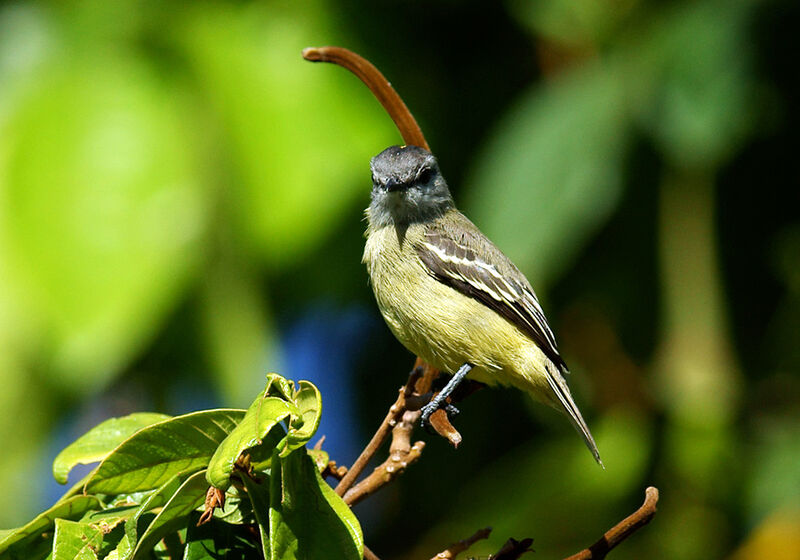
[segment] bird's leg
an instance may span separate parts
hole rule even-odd
[[[447,399],[464,379],[474,366],[472,364],[466,363],[459,368],[459,369],[440,392],[431,399],[429,403],[422,407],[421,424],[424,426],[428,425],[430,416],[437,410],[441,408],[445,408],[449,415],[457,413],[457,409],[451,405],[445,404]]]

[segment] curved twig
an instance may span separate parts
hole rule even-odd
[[[315,48],[310,47],[303,50],[302,55],[304,59],[314,62],[330,62],[343,67],[355,74],[372,92],[394,121],[406,144],[418,146],[430,151],[429,147],[420,128],[410,111],[395,90],[378,69],[367,60],[352,51],[341,47],[327,46]]]
[[[604,534],[599,540],[589,547],[565,559],[566,560],[596,560],[605,558],[608,552],[640,528],[648,523],[656,513],[656,507],[659,497],[659,492],[657,488],[651,486],[646,489],[646,496],[643,505],[636,511],[624,519]]]
[[[383,421],[364,450],[340,481],[334,490],[339,496],[343,496],[350,488],[389,435],[394,427],[401,419],[407,408],[406,399],[412,394],[416,382],[422,373],[422,367],[414,367],[406,385],[400,389],[397,399],[391,407]]]
[[[486,527],[475,532],[472,536],[452,544],[443,551],[430,559],[433,560],[454,560],[458,554],[465,551],[471,547],[476,542],[488,538],[492,530],[490,527]]]

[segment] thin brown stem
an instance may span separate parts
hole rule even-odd
[[[431,560],[454,560],[458,554],[465,551],[472,546],[476,542],[488,538],[492,530],[490,527],[486,527],[475,532],[472,536],[452,544],[443,551],[431,558]]]
[[[385,109],[396,125],[406,144],[418,146],[430,150],[422,132],[413,116],[403,101],[379,70],[367,60],[352,51],[341,47],[327,46],[315,48],[310,47],[303,50],[302,54],[305,59],[314,62],[330,62],[343,67],[355,74],[372,92]]]
[[[364,554],[363,556],[364,560],[380,560],[378,556],[373,552],[365,545],[364,546]]]
[[[349,505],[354,505],[391,482],[398,476],[404,472],[407,467],[419,458],[425,444],[420,440],[411,445],[411,434],[422,412],[405,410],[401,420],[392,429],[392,439],[389,456],[382,464],[375,468],[371,474],[344,494],[344,501]]]
[[[650,522],[656,512],[656,507],[659,497],[659,490],[654,487],[647,487],[644,504],[636,511],[624,519],[604,534],[599,540],[589,547],[565,559],[566,560],[596,560],[605,558],[608,552],[631,535],[640,528]]]
[[[397,399],[390,408],[386,416],[368,444],[354,463],[336,486],[335,491],[339,496],[343,496],[350,488],[389,435],[393,427],[398,423],[406,409],[406,398],[412,391],[420,372],[419,368],[414,368],[405,387],[400,389]]]

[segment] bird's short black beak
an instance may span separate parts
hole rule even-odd
[[[402,190],[408,186],[406,184],[395,179],[389,178],[385,184],[385,188],[387,192],[394,192]]]

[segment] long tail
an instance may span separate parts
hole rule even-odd
[[[591,433],[572,397],[569,389],[564,378],[554,365],[547,364],[546,368],[548,382],[563,408],[566,412],[572,424],[582,437],[586,446],[589,449],[600,466],[604,468],[598,449]]]

